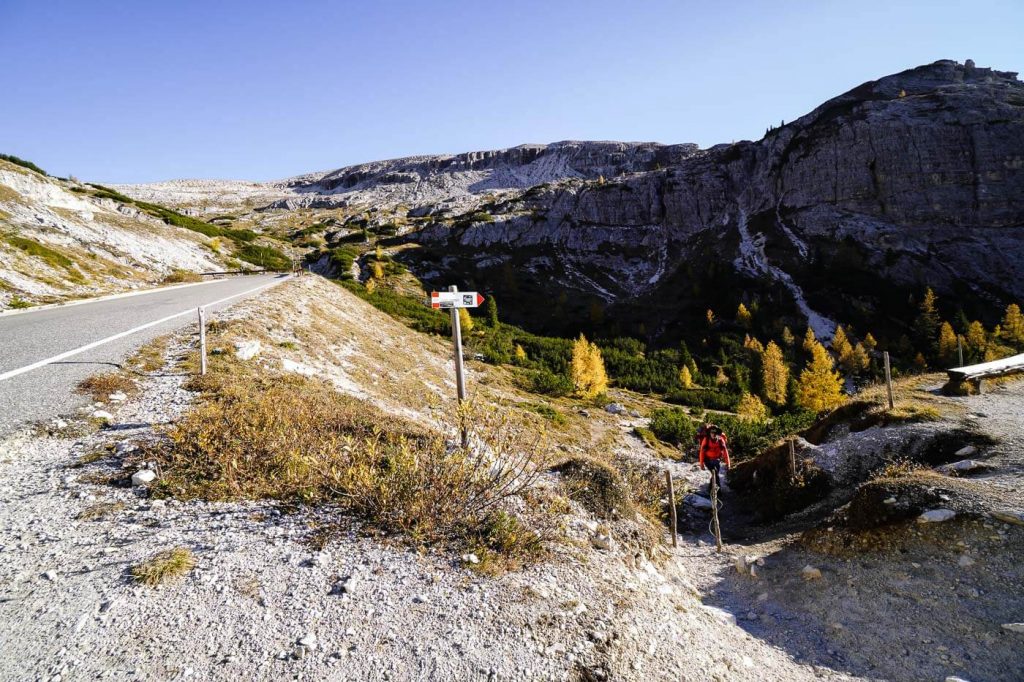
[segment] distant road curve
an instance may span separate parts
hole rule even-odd
[[[88,402],[88,398],[74,393],[76,384],[92,374],[113,369],[149,340],[195,322],[197,306],[205,306],[210,314],[286,280],[288,276],[275,274],[220,279],[189,286],[155,290],[135,295],[98,300],[61,307],[53,307],[11,315],[0,315],[0,437],[25,424],[69,413]]]

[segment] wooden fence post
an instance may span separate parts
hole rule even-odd
[[[789,463],[790,479],[795,481],[796,475],[796,468],[795,445],[795,438],[790,438],[788,442],[789,458]]]
[[[894,409],[894,402],[892,382],[890,362],[890,359],[888,351],[883,351],[885,377],[887,389],[888,403],[890,410]]]
[[[464,374],[464,365],[459,310],[456,306],[451,311],[451,321],[456,375],[457,395],[457,401],[460,408],[461,444],[464,449],[468,449],[469,443],[468,427],[466,423],[467,416],[461,412],[462,407],[467,397]],[[451,285],[448,291],[453,292],[459,291],[456,285]]]
[[[957,337],[957,344],[959,367],[964,367],[963,350],[962,343],[962,339],[959,334]]]
[[[722,545],[718,513],[718,506],[717,502],[718,492],[718,488],[715,477],[712,471],[710,484],[712,508],[713,530],[715,536],[717,552],[722,552]]]
[[[674,491],[674,484],[670,470],[665,470],[668,493],[670,524],[672,547],[677,547],[677,514]]]
[[[201,305],[198,309],[200,349],[200,374],[204,376],[207,372],[206,326],[205,321],[205,310]]]

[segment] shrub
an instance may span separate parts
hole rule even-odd
[[[96,401],[107,401],[111,394],[119,392],[130,394],[137,390],[137,385],[132,379],[120,372],[110,372],[91,376],[79,382],[76,388],[76,392],[89,395]]]
[[[249,263],[260,266],[266,269],[275,270],[285,270],[290,268],[292,264],[291,259],[280,251],[272,247],[262,246],[251,244],[246,244],[235,252],[235,256]]]
[[[337,283],[383,312],[402,321],[417,331],[445,336],[451,336],[451,326],[450,317],[447,313],[426,306],[422,299],[406,295],[384,288],[379,288],[369,292],[366,287],[352,280]]]
[[[606,518],[613,513],[624,514],[632,510],[630,488],[620,473],[610,465],[591,458],[582,457],[568,460],[553,469],[563,475],[569,497],[580,502],[583,507],[600,518]]]
[[[506,414],[463,406],[458,415],[458,424],[444,423],[431,430],[382,412],[368,403],[338,393],[330,383],[309,378],[248,375],[236,364],[234,374],[217,369],[192,384],[204,391],[204,400],[169,432],[169,440],[154,452],[164,471],[157,493],[217,500],[272,498],[306,503],[329,502],[337,504],[384,531],[399,532],[422,542],[468,537],[477,531],[505,500],[530,486],[547,457],[547,448],[527,429]],[[473,435],[486,445],[478,448],[453,447],[452,437],[463,423],[473,423]]]
[[[693,419],[682,410],[675,408],[660,408],[652,411],[650,419],[650,431],[661,441],[676,444],[687,444],[692,441],[696,433],[696,424]]]
[[[680,389],[669,392],[665,397],[666,402],[697,408],[711,409],[725,411],[735,411],[739,401],[739,395],[714,389]]]
[[[353,276],[352,272],[355,261],[358,257],[359,253],[356,249],[349,247],[341,246],[330,249],[329,256],[329,260],[331,264],[337,271],[337,278],[344,280],[352,280]]]
[[[31,162],[13,155],[4,154],[0,154],[0,159],[7,161],[14,164],[31,170],[44,176],[48,176],[48,174],[38,166]]]
[[[159,552],[149,559],[131,568],[132,575],[139,583],[154,587],[169,579],[174,579],[182,577],[191,571],[195,566],[195,557],[189,549],[181,547]]]
[[[199,274],[191,271],[175,268],[167,275],[162,279],[162,283],[166,284],[181,283],[189,283],[202,281],[202,276]]]
[[[538,394],[557,396],[566,396],[573,392],[573,385],[571,380],[564,374],[557,374],[547,369],[540,369],[531,373],[530,378],[530,390]]]
[[[12,309],[24,309],[32,307],[32,303],[21,298],[17,296],[12,296],[7,305]]]
[[[62,253],[31,239],[15,235],[6,235],[5,239],[9,244],[29,255],[40,259],[47,263],[51,268],[65,270],[70,280],[79,281],[83,279],[80,271],[76,269],[73,261]]]

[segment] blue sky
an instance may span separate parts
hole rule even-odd
[[[974,59],[978,65],[1024,72],[1024,3],[1019,0],[842,2],[757,2],[489,1],[239,2],[119,2],[0,0],[0,151],[31,159],[52,173],[103,182],[142,182],[184,177],[273,179],[360,162],[416,154],[460,152],[566,139],[609,139],[712,144],[760,137],[769,124],[798,117],[826,99],[868,80],[942,58]]]

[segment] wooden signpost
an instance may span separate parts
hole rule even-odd
[[[459,292],[456,286],[452,285],[447,292],[431,292],[429,304],[433,309],[449,309],[451,313],[451,322],[456,374],[457,400],[460,407],[467,398],[464,370],[464,365],[459,308],[476,308],[484,301],[484,297],[477,292]],[[461,431],[461,439],[463,448],[468,448],[469,444],[468,430],[464,422]]]
[[[888,404],[890,410],[894,409],[894,401],[890,363],[890,359],[888,351],[884,351],[883,353],[885,380],[886,380]]]
[[[200,351],[200,374],[204,376],[207,372],[206,332],[205,311],[203,307],[198,308],[199,329]]]

